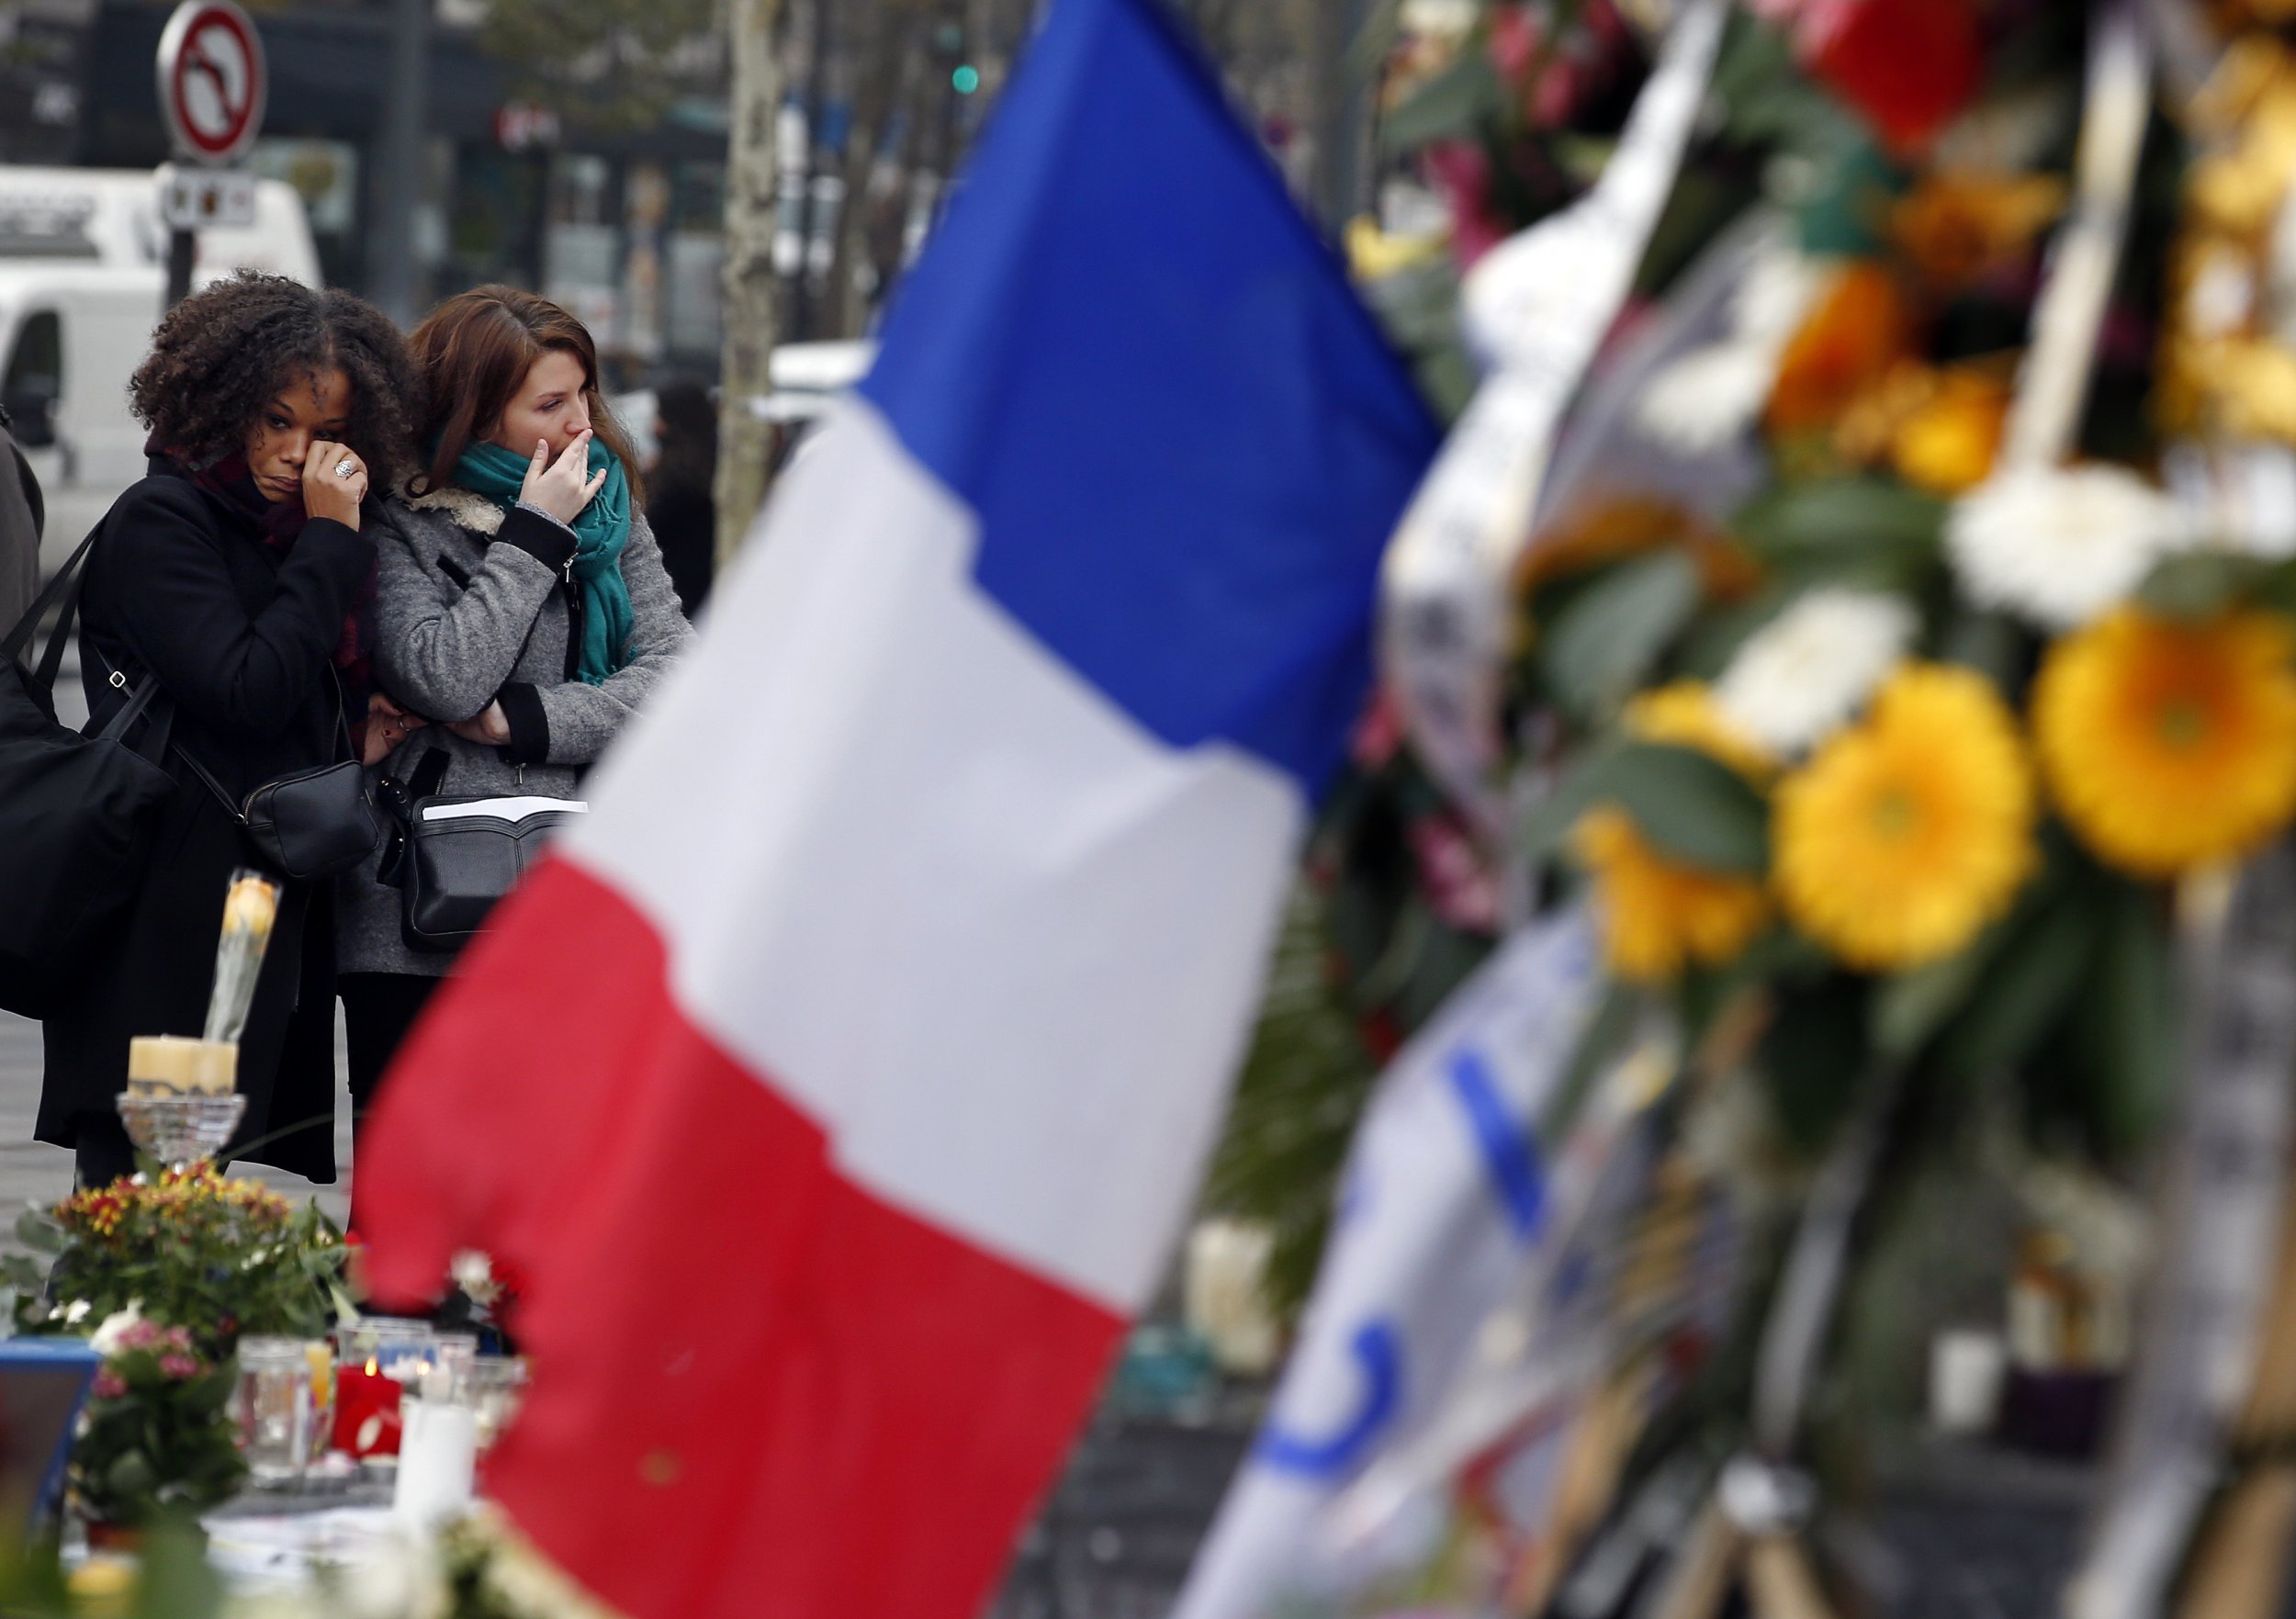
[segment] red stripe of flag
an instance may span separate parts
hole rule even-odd
[[[692,1027],[668,994],[661,939],[615,892],[561,860],[525,883],[408,1046],[368,1129],[360,1189],[375,1287],[385,1297],[426,1297],[458,1248],[486,1247],[523,1273],[527,1297],[516,1328],[534,1366],[531,1399],[490,1467],[490,1490],[540,1547],[607,1602],[639,1619],[837,1614],[974,1619],[1006,1563],[1013,1527],[1050,1483],[1124,1324],[1109,1311],[876,1198],[840,1175],[819,1128]]]

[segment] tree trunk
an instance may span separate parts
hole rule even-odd
[[[718,455],[715,492],[717,519],[716,553],[721,567],[731,559],[744,539],[765,497],[776,430],[751,405],[771,392],[770,362],[777,336],[780,285],[773,265],[777,174],[774,144],[782,83],[775,46],[781,0],[730,0],[732,75],[725,219],[724,337]]]

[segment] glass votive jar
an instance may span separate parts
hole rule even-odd
[[[235,1403],[239,1415],[240,1443],[256,1486],[278,1488],[299,1481],[311,1457],[321,1428],[310,1344],[293,1337],[251,1336],[241,1339],[237,1354],[239,1375]]]
[[[477,1359],[470,1371],[470,1402],[477,1414],[477,1445],[481,1456],[489,1451],[515,1417],[523,1399],[528,1366],[522,1356],[489,1356]]]
[[[410,1380],[410,1390],[434,1400],[445,1400],[462,1404],[471,1403],[473,1368],[478,1361],[478,1337],[474,1332],[443,1331],[433,1332],[424,1377]]]
[[[388,1462],[397,1457],[401,1432],[403,1395],[407,1383],[418,1383],[430,1364],[433,1331],[426,1321],[367,1316],[339,1329],[334,1407],[333,1445],[361,1461]]]
[[[329,1340],[300,1340],[311,1373],[313,1421],[305,1456],[306,1466],[319,1462],[332,1443],[337,1383],[333,1345]]]

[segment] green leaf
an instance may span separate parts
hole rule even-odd
[[[223,1410],[231,1399],[237,1378],[236,1363],[227,1361],[223,1366],[186,1384],[181,1397],[182,1408],[194,1416],[212,1417]]]
[[[18,1241],[35,1252],[52,1254],[61,1253],[66,1245],[66,1234],[62,1228],[42,1209],[28,1209],[16,1221],[15,1233]]]
[[[1866,579],[1876,584],[1908,583],[1936,559],[1947,502],[1889,478],[1863,477],[1818,480],[1778,487],[1739,510],[1731,523],[1732,532],[1759,557],[1778,567],[1818,567]]]
[[[1953,956],[1878,981],[1869,1013],[1873,1046],[1883,1057],[1911,1058],[1965,1004],[1984,971],[1998,950],[2000,940],[1997,928]]]
[[[1762,1035],[1756,1068],[1769,1093],[1774,1114],[1789,1147],[1811,1157],[1820,1151],[1854,1103],[1869,1058],[1864,1040],[1869,1023],[1867,982],[1854,975],[1836,971],[1805,983],[1784,982],[1779,987],[1776,1016]]]
[[[203,1539],[195,1523],[171,1514],[156,1519],[146,1530],[133,1610],[140,1619],[213,1619],[223,1611],[225,1590],[221,1579],[207,1562]]]
[[[2198,551],[2170,557],[2155,566],[2139,590],[2138,601],[2149,610],[2163,616],[2183,619],[2201,619],[2215,616],[2261,584],[2268,569],[2255,559],[2220,552]]]
[[[1625,745],[1611,737],[1596,742],[1576,764],[1563,773],[1526,815],[1520,837],[1527,857],[1535,862],[1548,859],[1557,851],[1581,814],[1604,796],[1604,779]]]
[[[1613,799],[1630,814],[1646,838],[1661,851],[1677,860],[1713,871],[1760,874],[1768,865],[1768,809],[1763,800],[1740,776],[1705,753],[1683,747],[1638,743],[1624,748],[1614,759],[1603,783],[1605,799]]]
[[[2026,651],[2024,633],[2008,616],[1993,612],[1967,611],[1955,613],[1948,622],[1939,651],[1941,660],[1976,669],[2005,692],[2017,690]]]
[[[1700,584],[1696,565],[1683,552],[1671,551],[1617,568],[1591,585],[1558,616],[1544,645],[1544,658],[1550,678],[1567,703],[1586,719],[1606,718],[1645,678],[1668,645],[1689,621],[1699,601]]]
[[[2257,578],[2253,593],[2259,604],[2296,616],[2296,559],[2273,564]]]
[[[2097,1121],[2109,1150],[2126,1154],[2138,1150],[2168,1112],[2177,1057],[2173,967],[2166,930],[2155,898],[2135,885],[2122,883],[2107,905],[2088,991],[2083,999],[2084,1035],[2097,1073]]]
[[[2094,944],[2096,921],[2088,906],[2065,899],[2046,906],[2011,932],[1998,953],[1996,970],[1984,974],[1952,1037],[1950,1067],[1975,1077],[2016,1069],[2067,1007],[2088,963]]]
[[[157,1478],[153,1467],[141,1450],[130,1449],[115,1458],[104,1476],[104,1484],[113,1501],[122,1502],[139,1501],[149,1496],[156,1486]]]
[[[1824,257],[1871,254],[1880,244],[1888,203],[1900,185],[1900,172],[1871,137],[1845,130],[1817,157],[1807,193],[1800,198],[1795,217],[1803,251]]]
[[[1391,151],[1407,151],[1446,138],[1473,133],[1481,123],[1504,108],[1506,89],[1487,52],[1478,47],[1462,50],[1454,61],[1429,79],[1382,122],[1380,142]]]
[[[1534,861],[1551,857],[1583,814],[1597,804],[1615,803],[1631,815],[1646,838],[1670,857],[1714,871],[1758,873],[1767,869],[1768,808],[1761,796],[1736,773],[1700,751],[1669,745],[1612,741],[1602,743],[1541,800],[1525,821],[1523,837],[1526,852]]]

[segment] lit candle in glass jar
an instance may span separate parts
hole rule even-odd
[[[339,1368],[336,1380],[336,1413],[333,1445],[355,1457],[397,1456],[400,1442],[402,1382],[380,1369],[377,1359],[371,1355],[363,1365],[345,1365]]]

